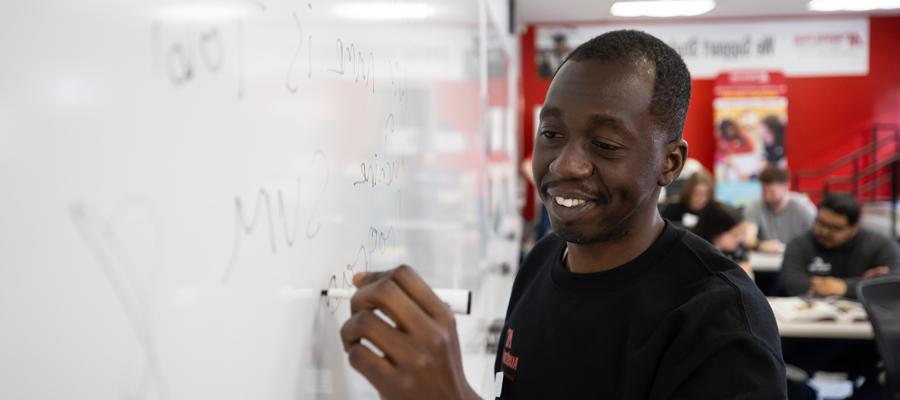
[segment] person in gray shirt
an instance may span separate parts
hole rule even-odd
[[[798,237],[789,242],[785,251],[781,271],[781,277],[785,292],[789,295],[807,295],[856,297],[856,288],[861,280],[877,276],[897,273],[900,269],[900,251],[896,242],[878,233],[859,227],[860,207],[854,196],[843,194],[827,194],[820,203],[812,231]]]
[[[812,225],[815,214],[815,208],[804,195],[793,196],[788,187],[788,175],[785,170],[775,166],[768,166],[760,173],[759,179],[762,184],[762,199],[756,200],[748,204],[744,212],[745,218],[757,227],[758,235],[758,245],[750,245],[763,252],[776,253],[783,253],[785,244],[794,238],[800,236],[809,231]]]

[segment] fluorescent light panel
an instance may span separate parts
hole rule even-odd
[[[714,0],[656,0],[654,1],[617,1],[611,7],[610,11],[613,16],[626,17],[665,17],[694,16],[703,14],[712,10],[715,6]]]
[[[416,3],[376,2],[371,3],[345,3],[336,5],[334,10],[337,15],[344,18],[356,20],[390,20],[413,19],[424,19],[432,17],[436,15],[437,11],[434,6],[423,3]]]
[[[808,4],[808,9],[815,11],[821,11],[825,12],[832,11],[862,11],[881,10],[896,9],[900,8],[900,0],[811,0]]]
[[[163,20],[168,21],[194,22],[207,21],[232,20],[241,17],[245,14],[245,8],[236,4],[229,4],[209,2],[197,2],[195,3],[186,3],[174,4],[166,6],[160,10],[158,17]]]

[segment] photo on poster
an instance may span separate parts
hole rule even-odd
[[[714,102],[714,131],[716,142],[714,161],[717,197],[737,207],[759,197],[760,185],[758,181],[759,174],[765,167],[772,165],[787,169],[786,147],[787,107],[786,86],[783,75],[777,72],[754,71],[724,72],[717,80],[715,92],[717,96]]]

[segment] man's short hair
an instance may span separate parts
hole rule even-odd
[[[689,102],[691,89],[691,79],[690,74],[682,58],[675,50],[659,39],[644,32],[633,30],[617,30],[602,34],[582,44],[570,53],[560,67],[570,60],[581,62],[593,60],[637,63],[648,62],[654,66],[654,80],[653,93],[649,110],[654,119],[655,125],[668,133],[671,140],[681,138]]]
[[[763,184],[773,184],[771,183],[788,184],[788,174],[786,170],[782,168],[773,165],[769,165],[762,170],[759,176],[759,181]]]
[[[860,214],[860,206],[856,199],[853,195],[845,193],[827,193],[818,204],[818,209],[826,208],[847,218],[849,225],[856,225],[859,220]]]

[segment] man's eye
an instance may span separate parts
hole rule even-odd
[[[540,135],[548,139],[556,139],[561,137],[561,136],[558,132],[543,130],[545,131],[541,131]]]
[[[614,145],[600,141],[593,141],[593,144],[597,147],[603,150],[610,151],[615,151],[620,150],[623,148],[622,147]]]

